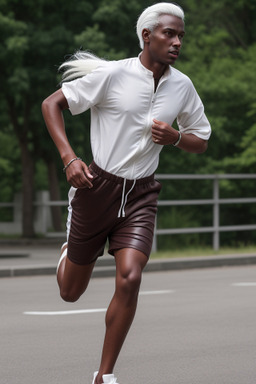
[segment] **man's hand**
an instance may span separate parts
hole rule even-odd
[[[92,181],[93,177],[89,170],[87,166],[84,162],[80,160],[76,160],[70,164],[66,170],[66,175],[68,183],[72,185],[73,187],[78,188],[89,188],[89,189],[93,187]]]
[[[160,121],[153,118],[152,133],[152,140],[157,144],[164,145],[168,145],[173,144],[177,142],[179,138],[179,132],[171,126],[165,122]],[[204,153],[207,149],[208,145],[208,141],[200,138],[194,134],[190,133],[188,134],[183,134],[181,139],[177,146],[179,148],[187,152],[194,153]]]
[[[156,119],[153,119],[152,132],[152,138],[155,143],[162,145],[169,145],[174,143],[178,141],[179,135],[178,131],[171,126],[165,122],[160,121]]]

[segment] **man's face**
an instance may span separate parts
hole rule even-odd
[[[150,57],[153,62],[157,62],[166,65],[174,65],[178,58],[182,43],[183,38],[185,33],[184,28],[184,24],[183,20],[175,16],[171,15],[162,15],[159,19],[159,23],[154,30],[150,32],[149,37],[149,51]]]

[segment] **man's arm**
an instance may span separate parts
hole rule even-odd
[[[155,143],[162,145],[167,145],[174,144],[178,141],[179,137],[179,131],[178,131],[168,124],[159,120],[153,119],[152,132],[152,138]],[[208,141],[202,139],[191,133],[187,134],[183,133],[177,147],[185,151],[193,153],[202,153],[206,151],[208,146]]]
[[[58,90],[43,101],[42,106],[42,112],[48,130],[61,156],[64,166],[65,166],[73,159],[77,157],[70,144],[66,135],[65,129],[65,125],[63,117],[63,110],[68,109],[68,103],[62,91]],[[87,187],[91,188],[93,186],[91,182],[93,176],[89,172],[88,168],[84,162],[78,160],[73,162],[66,168],[66,173],[67,181],[73,186],[77,188],[83,188]]]

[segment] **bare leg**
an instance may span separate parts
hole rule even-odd
[[[112,373],[121,348],[134,318],[140,285],[142,272],[148,260],[147,256],[143,253],[134,249],[128,248],[117,251],[115,255],[116,261],[116,285],[115,292],[106,314],[106,331],[102,354],[101,362],[98,375],[95,381],[95,384],[102,384],[102,375]]]
[[[80,296],[84,293],[88,285],[94,267],[94,263],[87,265],[82,265],[76,264],[72,262],[65,256],[59,267],[57,274],[57,279],[60,290],[60,294],[63,300],[70,302],[74,302],[78,300]],[[61,251],[62,252],[67,248],[66,244]]]

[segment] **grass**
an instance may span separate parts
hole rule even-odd
[[[256,245],[251,245],[245,246],[242,244],[240,244],[235,247],[222,247],[217,251],[210,247],[203,246],[201,247],[192,247],[187,248],[173,249],[162,251],[152,252],[150,258],[156,259],[157,258],[176,258],[199,257],[205,257],[223,255],[227,255],[256,254]],[[20,241],[27,240],[22,238],[22,236],[14,235],[10,235],[0,234],[0,240]],[[46,238],[43,236],[38,235],[32,239],[36,244],[36,240],[45,240],[45,242],[53,243],[55,239]],[[56,242],[60,242],[59,238]]]
[[[251,245],[251,246],[224,247],[222,247],[217,251],[209,247],[195,248],[181,249],[177,249],[162,251],[152,252],[151,258],[171,258],[194,257],[203,257],[212,256],[225,255],[256,254],[256,246]]]

